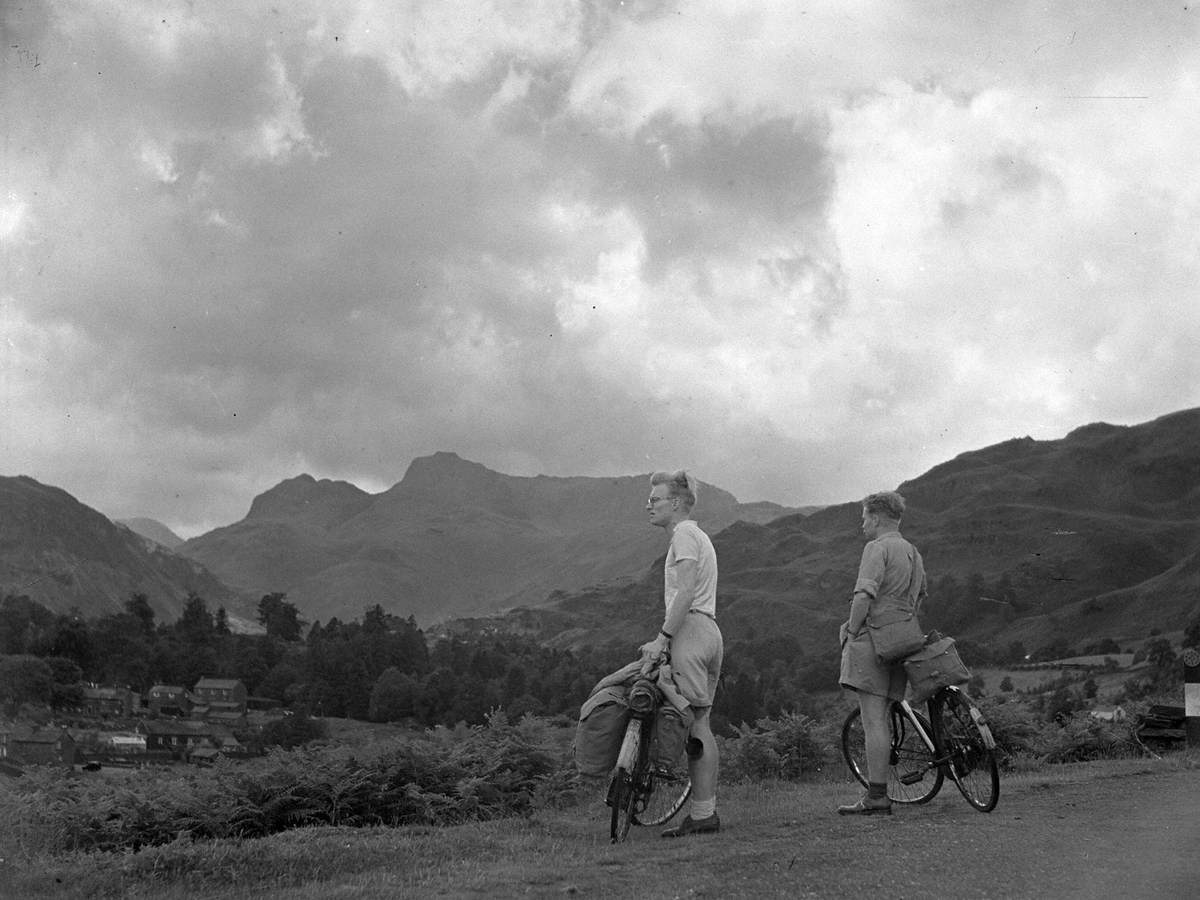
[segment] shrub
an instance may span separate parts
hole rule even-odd
[[[1030,709],[1022,702],[1000,702],[985,698],[979,704],[984,714],[997,745],[998,754],[1002,765],[1007,765],[1018,756],[1039,755],[1039,731],[1037,725],[1032,721]]]
[[[550,803],[570,792],[570,781],[551,778],[561,769],[549,747],[545,725],[529,718],[513,726],[497,715],[488,726],[432,734],[382,749],[361,760],[347,747],[273,751],[261,760],[239,763],[224,761],[205,771],[147,770],[125,783],[62,778],[58,773],[31,774],[0,799],[0,813],[26,852],[121,851],[168,844],[182,836],[198,839],[259,837],[306,825],[358,826],[415,824],[441,825],[530,814],[536,802]]]
[[[835,752],[832,729],[801,713],[791,712],[775,718],[761,718],[752,725],[733,726],[735,736],[721,740],[722,771],[725,776],[734,780],[769,778],[796,780],[819,772]]]
[[[1143,751],[1136,739],[1128,723],[1116,723],[1097,719],[1084,710],[1063,719],[1060,725],[1049,725],[1044,728],[1042,736],[1044,761],[1051,763],[1075,762],[1143,755]]]

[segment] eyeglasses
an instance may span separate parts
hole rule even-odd
[[[676,498],[668,496],[650,496],[647,501],[647,505],[653,505],[659,501],[672,500]]]

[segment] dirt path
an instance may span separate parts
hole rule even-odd
[[[670,841],[637,829],[625,845],[583,852],[575,863],[563,857],[542,869],[542,877],[529,873],[514,882],[511,869],[466,885],[444,885],[437,896],[570,896],[668,898],[812,897],[963,898],[1192,898],[1200,896],[1200,771],[1132,775],[1029,778],[1003,784],[1001,804],[991,815],[969,809],[951,783],[927,806],[897,808],[893,817],[844,818],[832,813],[833,796],[820,798],[821,808],[797,816],[796,802],[814,806],[813,791],[779,792],[757,804],[750,798],[723,808],[724,830],[720,835]],[[827,792],[851,799],[852,787]]]

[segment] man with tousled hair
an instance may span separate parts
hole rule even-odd
[[[889,708],[892,701],[902,700],[908,683],[902,661],[884,662],[877,657],[869,632],[868,621],[884,611],[899,610],[915,614],[926,594],[926,579],[922,556],[898,531],[906,500],[895,491],[871,494],[862,501],[862,532],[868,541],[863,551],[847,622],[841,628],[842,655],[839,681],[843,687],[856,691],[865,738],[865,752],[869,786],[866,794],[855,803],[837,808],[841,815],[891,814],[891,801],[886,792],[891,740]]]
[[[646,506],[651,524],[665,529],[671,540],[664,567],[664,621],[658,636],[641,647],[644,672],[669,651],[674,683],[692,708],[694,718],[688,743],[688,765],[693,791],[690,812],[680,825],[663,831],[663,837],[677,837],[719,831],[720,823],[716,810],[718,751],[709,718],[723,659],[723,640],[716,618],[717,557],[710,539],[690,516],[697,499],[697,481],[682,470],[671,473],[657,472],[650,479],[651,490]]]

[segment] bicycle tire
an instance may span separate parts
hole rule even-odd
[[[889,798],[896,803],[917,805],[929,802],[941,789],[944,779],[944,771],[934,763],[934,758],[928,747],[897,704],[891,706],[892,742],[887,781]],[[843,756],[853,776],[864,788],[869,786],[865,757],[865,736],[861,722],[861,710],[856,708],[847,715],[843,725],[841,741]],[[933,735],[929,724],[921,714],[913,712],[927,734]]]
[[[999,767],[995,752],[995,742],[980,710],[965,694],[954,688],[946,688],[935,697],[931,711],[935,721],[935,738],[940,754],[946,758],[945,768],[968,803],[980,812],[990,812],[996,807],[999,797]]]
[[[634,782],[631,774],[618,767],[612,778],[609,794],[611,806],[610,836],[612,844],[623,841],[627,836],[634,818],[633,810],[635,799]]]
[[[648,767],[639,778],[634,781],[640,785],[634,807],[633,824],[637,826],[656,826],[664,824],[669,821],[679,812],[690,797],[692,785],[688,776],[677,771],[660,771]]]

